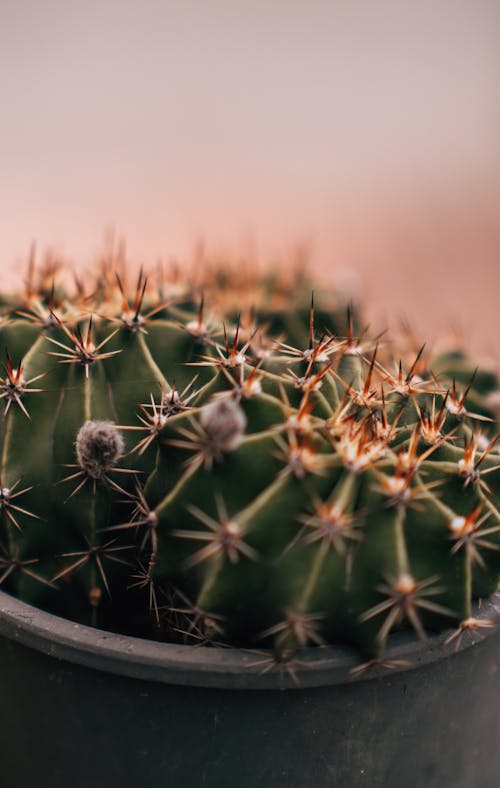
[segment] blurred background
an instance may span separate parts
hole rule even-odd
[[[477,352],[500,360],[497,329],[500,279],[500,5],[496,0],[191,0],[0,0],[0,258],[4,282],[18,274],[33,239],[41,251],[50,247],[87,267],[111,228],[126,238],[130,259],[146,263],[169,257],[189,258],[201,238],[211,252],[256,256],[271,262],[305,249],[319,272],[365,294],[373,321],[379,324],[398,314],[408,318],[428,341],[451,324],[459,326]]]

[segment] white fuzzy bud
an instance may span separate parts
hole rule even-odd
[[[207,447],[213,455],[232,451],[238,448],[245,430],[247,422],[245,414],[241,407],[232,399],[224,397],[218,397],[204,407],[201,412],[200,423],[205,434]]]
[[[102,478],[118,461],[124,452],[124,440],[117,426],[112,421],[98,421],[88,420],[82,426],[77,435],[75,446],[78,465],[91,477],[95,479]]]

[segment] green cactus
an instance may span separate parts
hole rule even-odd
[[[495,375],[475,369],[459,350],[436,356],[401,341],[401,357],[384,339],[371,338],[335,294],[320,294],[311,304],[309,279],[299,274],[266,276],[215,269],[205,275],[204,292],[177,274],[153,289],[141,272],[130,301],[123,279],[102,268],[88,295],[80,282],[72,295],[63,284],[48,287],[46,270],[37,282],[33,269],[24,295],[3,297],[0,339],[6,351],[1,390],[0,584],[22,598],[79,621],[160,639],[274,649],[277,660],[286,660],[304,646],[339,642],[356,644],[368,658],[382,657],[390,631],[408,625],[422,638],[427,631],[455,627],[458,636],[485,623],[472,618],[471,601],[496,591],[500,577],[499,452],[489,400],[498,386]]]

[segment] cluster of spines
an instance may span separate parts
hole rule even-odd
[[[392,365],[382,339],[356,330],[351,308],[343,327],[331,325],[331,311],[293,302],[283,308],[283,292],[278,286],[281,313],[272,305],[258,322],[258,309],[237,317],[237,299],[243,289],[225,280],[226,318],[210,320],[203,295],[197,303],[189,286],[183,293],[176,279],[175,296],[153,294],[142,271],[131,299],[119,274],[88,296],[79,282],[76,302],[57,294],[54,285],[30,283],[22,304],[6,309],[5,334],[11,338],[20,321],[37,327],[45,346],[36,353],[76,369],[86,417],[77,433],[69,436],[74,465],[58,481],[75,483],[69,497],[106,495],[110,521],[84,535],[86,548],[59,553],[63,566],[46,578],[35,570],[23,547],[24,521],[41,515],[20,505],[39,480],[8,479],[0,498],[4,519],[3,582],[17,572],[53,586],[92,565],[92,579],[87,591],[95,622],[102,595],[112,593],[106,566],[109,562],[127,567],[130,588],[145,589],[154,622],[167,636],[182,631],[194,642],[272,644],[281,661],[307,645],[345,639],[357,642],[372,657],[382,654],[388,633],[405,622],[424,638],[424,626],[441,627],[460,621],[457,638],[479,626],[470,609],[473,594],[496,587],[500,570],[498,558],[500,521],[495,493],[488,484],[498,469],[497,440],[484,399],[493,384],[475,388],[475,373],[460,385],[450,369],[434,375],[423,347]],[[2,474],[10,474],[14,406],[38,428],[34,395],[44,396],[41,379],[50,369],[32,376],[7,355],[0,387],[5,406]],[[92,403],[96,388],[107,388],[124,401],[128,421],[93,418]],[[179,343],[175,377],[183,382],[177,389],[169,363],[156,363],[147,340],[154,325],[161,357],[161,327]],[[134,347],[155,383],[122,377],[124,360]],[[44,541],[44,558],[50,551],[50,522],[45,522],[35,543]],[[126,453],[122,433],[139,430],[139,439]],[[440,520],[433,532],[418,524],[432,513]],[[95,370],[114,366],[118,367],[94,383]],[[413,570],[428,563],[443,570],[428,574]],[[211,281],[205,288],[215,299],[218,287]],[[26,354],[26,366],[32,367],[33,344]],[[323,599],[323,608],[310,607],[315,597]],[[283,617],[265,621],[279,607]],[[131,482],[115,481],[115,470]],[[243,599],[238,599],[238,570]]]

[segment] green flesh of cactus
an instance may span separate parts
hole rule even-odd
[[[6,412],[1,419],[0,578],[4,588],[24,599],[82,622],[163,639],[273,648],[281,660],[305,646],[339,642],[356,644],[368,658],[382,657],[390,631],[411,625],[422,638],[428,630],[476,626],[471,616],[471,601],[496,591],[500,576],[499,456],[487,397],[498,388],[495,375],[481,371],[475,376],[469,359],[458,351],[432,358],[402,349],[402,371],[375,340],[352,338],[343,304],[325,296],[325,305],[309,311],[306,291],[277,309],[262,308],[255,319],[260,330],[237,328],[237,297],[223,319],[206,326],[194,300],[163,307],[147,320],[127,315],[108,297],[85,308],[108,317],[80,318],[81,335],[72,313],[50,319],[50,294],[22,310],[7,306],[0,328],[1,345],[9,351],[1,387]]]

